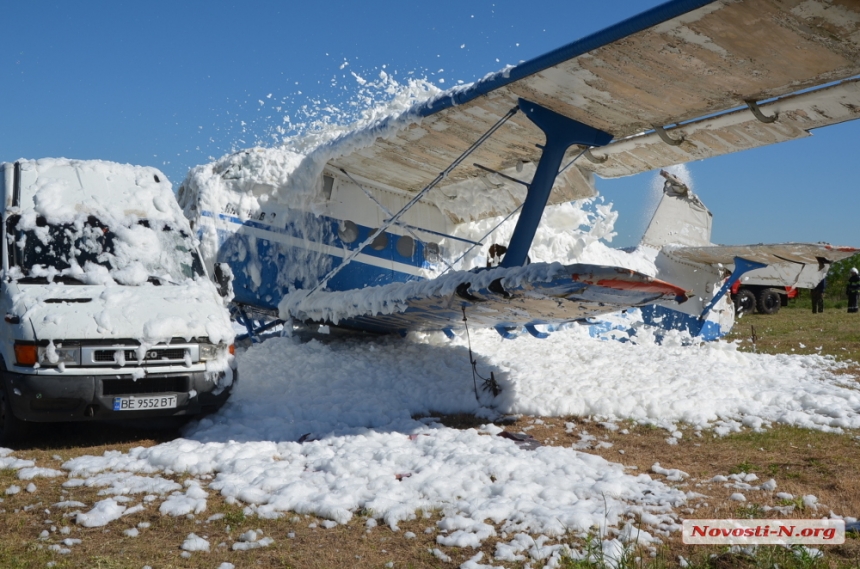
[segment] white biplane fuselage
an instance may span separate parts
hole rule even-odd
[[[557,263],[535,263],[522,268],[462,269],[485,264],[490,241],[465,236],[467,223],[456,223],[433,204],[417,203],[397,222],[370,238],[410,197],[336,172],[324,171],[314,194],[300,208],[271,198],[276,187],[261,182],[256,164],[272,151],[260,149],[234,154],[216,166],[196,168],[179,190],[179,200],[198,232],[204,258],[211,268],[227,263],[232,274],[233,302],[239,309],[270,317],[327,323],[376,332],[402,332],[412,330],[450,330],[462,327],[464,307],[469,307],[468,318],[478,324],[493,326],[507,336],[521,328],[540,334],[533,326],[583,320],[594,314],[636,306],[658,300],[674,301],[687,295],[683,289],[622,268],[575,265],[582,279],[578,282],[568,266]],[[591,276],[596,270],[623,285],[602,287]],[[569,302],[565,311],[558,311],[558,304],[574,293],[579,303]],[[497,279],[505,283],[505,290],[490,290]],[[504,304],[504,308],[494,305],[492,297]]]
[[[671,184],[641,246],[653,250],[653,269],[643,272],[615,266],[529,262],[529,251],[546,206],[594,196],[593,176],[617,177],[808,136],[812,129],[860,118],[860,5],[844,4],[835,9],[828,0],[805,0],[802,10],[792,3],[763,0],[672,0],[591,36],[419,104],[399,115],[366,124],[300,155],[283,148],[249,149],[193,169],[180,188],[179,201],[201,236],[203,255],[212,267],[231,271],[236,307],[285,319],[327,323],[380,332],[459,328],[467,321],[496,328],[504,335],[521,328],[540,336],[537,326],[575,322],[638,306],[644,322],[709,338],[723,334],[731,326],[732,310],[726,298],[727,287],[748,271],[780,264],[779,275],[823,275],[829,263],[852,254],[855,249],[799,244],[718,247],[710,244],[710,213],[690,191]],[[467,236],[460,230],[472,221],[513,217],[517,224],[507,243],[492,243],[492,236]],[[475,267],[474,255],[487,256],[491,245],[504,246],[499,267]]]

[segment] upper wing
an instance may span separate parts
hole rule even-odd
[[[860,3],[852,0],[674,0],[624,22],[427,103],[416,111],[421,120],[376,139],[372,144],[333,158],[328,165],[363,180],[410,193],[421,190],[524,98],[576,120],[614,135],[614,141],[577,162],[556,185],[549,203],[557,203],[592,194],[591,173],[616,177],[806,136],[811,129],[860,117],[860,84],[853,77],[860,74]],[[439,184],[443,197],[434,201],[456,221],[506,213],[522,202],[522,192],[494,201],[499,205],[468,210],[456,202],[474,200],[474,192],[508,192],[518,184],[489,173],[480,166],[529,182],[529,167],[539,159],[545,135],[520,112],[508,121]],[[574,145],[568,152],[569,159],[582,149]]]

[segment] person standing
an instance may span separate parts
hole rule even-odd
[[[826,276],[811,291],[812,305],[812,313],[823,313],[824,309],[824,304],[823,300],[826,283]]]
[[[860,275],[857,268],[851,268],[850,275],[847,285],[846,290],[848,298],[848,313],[858,313],[858,296],[860,296]]]

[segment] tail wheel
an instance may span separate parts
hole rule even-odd
[[[759,312],[765,314],[775,314],[779,311],[781,304],[781,298],[779,292],[773,289],[764,289],[758,294],[757,307]]]
[[[736,314],[750,314],[756,311],[756,299],[754,294],[749,289],[740,289],[734,297],[734,301]]]

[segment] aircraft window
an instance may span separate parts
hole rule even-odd
[[[323,187],[322,189],[324,198],[327,200],[330,200],[332,195],[333,185],[334,180],[332,176],[324,175],[323,178]]]
[[[372,241],[371,246],[374,250],[382,250],[386,248],[388,244],[388,235],[384,232],[380,234]],[[372,230],[371,234],[374,232]]]
[[[400,236],[397,241],[396,245],[396,249],[399,254],[404,257],[408,258],[412,257],[415,251],[415,243],[412,237],[408,236]]]
[[[354,242],[358,237],[358,226],[353,222],[347,220],[340,223],[338,229],[338,235],[342,242],[348,244]]]
[[[428,262],[435,263],[440,261],[441,250],[438,244],[434,242],[431,242],[424,245],[424,257]]]

